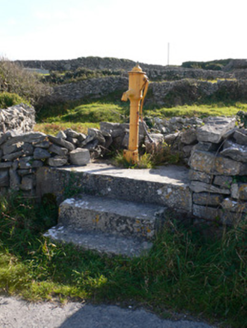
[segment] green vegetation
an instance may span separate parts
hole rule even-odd
[[[83,123],[72,123],[68,122],[62,123],[56,122],[54,123],[37,123],[34,128],[34,131],[41,132],[51,135],[56,135],[58,132],[63,131],[69,128],[70,128],[78,132],[78,133],[82,133],[87,134],[88,127],[89,128],[95,128],[99,129],[100,127],[98,123],[89,123],[91,122]]]
[[[37,114],[37,124],[35,128],[36,131],[41,131],[45,133],[54,134],[61,130],[64,130],[70,127],[81,132],[86,133],[87,127],[92,127],[99,128],[99,123],[103,121],[123,123],[128,122],[129,116],[129,104],[118,101],[112,101],[108,100],[100,101],[73,106],[72,104],[57,105],[43,110]],[[229,102],[226,104],[222,102],[214,102],[216,103],[202,104],[198,104],[179,106],[169,108],[163,107],[161,108],[154,106],[149,107],[144,105],[144,116],[151,117],[171,118],[176,116],[189,117],[198,116],[196,117],[203,118],[209,116],[230,116],[235,115],[240,111],[247,112],[247,103],[235,102]]]
[[[169,108],[163,108],[148,110],[147,108],[145,111],[145,116],[153,116],[167,118],[176,117],[174,116],[191,117],[196,116],[200,118],[211,116],[229,116],[236,115],[238,111],[242,110],[243,111],[247,111],[247,104],[239,102],[230,102],[226,104],[222,102],[207,104],[198,104],[178,106]]]
[[[93,70],[82,67],[78,67],[75,71],[71,71],[61,72],[53,71],[49,74],[42,74],[41,77],[41,81],[45,83],[54,84],[60,84],[73,83],[92,78],[102,78],[108,76],[120,76],[124,74],[125,73],[126,74],[124,70],[112,70],[108,69],[98,70],[100,69]]]
[[[157,145],[152,145],[153,148],[147,152],[140,154],[138,163],[134,164],[128,162],[124,157],[122,151],[118,151],[111,161],[113,165],[128,168],[139,169],[150,168],[154,168],[160,165],[183,164],[182,160],[181,155],[178,151],[172,151],[170,146],[164,142],[163,144]]]
[[[127,122],[129,109],[126,104],[107,102],[109,103],[98,102],[94,102],[89,104],[83,104],[72,108],[68,105],[61,106],[57,105],[53,107],[53,110],[45,109],[38,113],[37,118],[38,122],[35,127],[35,131],[41,131],[45,133],[49,130],[49,134],[56,134],[59,130],[64,130],[69,127],[76,130],[76,131],[86,133],[88,127],[99,128],[99,123],[103,121],[114,122]]]
[[[86,300],[97,302],[120,302],[144,306],[162,315],[167,316],[167,311],[188,311],[192,314],[207,318],[212,321],[217,320],[223,325],[232,323],[232,327],[247,327],[246,311],[247,305],[247,226],[245,221],[238,228],[224,232],[222,237],[217,240],[204,237],[197,231],[192,231],[173,224],[167,217],[167,224],[154,242],[154,246],[149,254],[138,258],[130,259],[119,257],[110,258],[89,252],[79,250],[70,245],[55,244],[48,239],[43,237],[41,233],[56,221],[57,211],[53,195],[47,195],[39,206],[31,200],[27,200],[18,194],[8,194],[5,198],[1,196],[0,205],[1,218],[0,223],[0,292],[12,295],[18,295],[28,300],[53,299],[58,299],[64,302],[71,299],[78,300]]]
[[[196,68],[210,70],[220,70],[229,63],[232,59],[227,59],[223,60],[217,60],[205,62],[190,61],[182,63],[182,67],[187,68]]]
[[[0,94],[0,108],[2,108],[2,109],[10,107],[14,105],[17,105],[21,103],[25,103],[30,105],[29,102],[24,99],[18,95],[14,93],[3,92],[1,93]]]
[[[40,98],[48,94],[49,92],[49,88],[41,82],[37,74],[28,71],[24,69],[15,63],[11,62],[4,58],[0,58],[0,94],[4,92],[17,94],[28,102],[34,105],[40,100]]]

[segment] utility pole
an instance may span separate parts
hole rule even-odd
[[[168,41],[167,54],[167,64],[169,67],[169,62],[170,48],[170,44]]]

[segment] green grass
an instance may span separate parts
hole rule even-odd
[[[229,104],[228,106],[220,102],[221,103],[203,104],[199,104],[179,106],[170,108],[163,108],[148,110],[147,108],[145,111],[145,116],[154,116],[166,118],[176,117],[174,116],[191,117],[196,116],[201,118],[209,116],[231,116],[236,115],[237,112],[241,110],[243,111],[247,111],[247,104],[238,102]]]
[[[182,228],[168,220],[164,230],[158,236],[150,253],[142,257],[131,259],[120,257],[109,258],[105,256],[100,256],[91,252],[81,251],[70,245],[55,244],[47,238],[42,237],[41,233],[56,222],[57,209],[52,195],[47,196],[39,206],[17,194],[9,194],[7,199],[2,197],[0,201],[0,292],[12,295],[19,295],[29,300],[52,299],[60,299],[63,303],[67,300],[88,300],[92,302],[117,302],[143,306],[163,315],[167,315],[167,311],[188,311],[193,315],[219,322],[223,325],[230,324],[234,327],[247,327],[246,311],[247,307],[247,223],[225,233],[221,239],[217,240],[207,239],[197,232]]]
[[[58,105],[44,109],[37,113],[37,123],[34,130],[54,135],[61,130],[71,128],[79,132],[87,133],[87,128],[90,127],[99,128],[99,123],[103,121],[122,123],[124,122],[128,122],[129,114],[129,102],[127,103],[116,101],[105,100],[104,102],[99,101],[85,104],[77,105],[68,104]],[[217,102],[219,103],[201,104],[187,105],[168,108],[164,107],[160,108],[154,106],[150,107],[144,105],[144,116],[166,118],[168,119],[175,116],[190,117],[196,116],[202,118],[209,116],[230,116],[235,115],[239,110],[247,111],[247,104],[239,102],[227,103]]]
[[[46,134],[55,135],[60,131],[63,131],[69,128],[70,128],[80,133],[88,134],[87,133],[88,128],[95,128],[99,129],[99,123],[92,123],[88,122],[84,123],[58,122],[54,122],[52,123],[37,123],[34,127],[34,131],[42,132]]]
[[[57,105],[52,106],[41,109],[37,114],[37,120],[39,123],[46,122],[82,122],[80,123],[91,122],[98,123],[102,121],[117,122],[123,122],[129,114],[129,104],[121,102],[107,101],[100,101],[94,102],[80,104],[77,102],[69,104],[65,104]]]
[[[24,103],[30,105],[30,103],[26,100],[18,95],[18,94],[6,92],[0,92],[0,109],[4,109],[12,106],[17,105],[21,103]]]

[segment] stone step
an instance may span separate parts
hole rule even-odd
[[[54,193],[60,203],[64,198],[64,194],[66,190],[96,195],[136,202],[156,204],[168,207],[180,212],[192,213],[192,199],[189,185],[188,168],[177,166],[170,166],[160,167],[156,169],[125,169],[116,167],[103,163],[91,163],[86,166],[74,167],[51,168],[43,167],[38,170],[37,175],[37,195],[40,197],[47,193]]]
[[[59,205],[59,217],[58,221],[60,225],[69,227],[75,230],[80,230],[84,232],[92,232],[111,233],[109,234],[125,237],[134,237],[149,240],[153,238],[161,225],[165,214],[166,208],[162,206],[150,204],[145,204],[110,198],[83,194],[76,197],[67,199]]]
[[[89,250],[94,251],[101,254],[107,254],[108,256],[117,255],[121,255],[127,257],[137,257],[148,252],[152,246],[152,242],[136,238],[128,237],[122,237],[110,234],[99,232],[84,232],[80,230],[75,230],[68,226],[64,226],[60,224],[56,225],[58,226],[52,228],[45,233],[45,236],[51,238],[54,242],[71,243],[85,250]]]

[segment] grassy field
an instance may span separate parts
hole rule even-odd
[[[89,104],[83,104],[72,108],[56,107],[51,110],[44,109],[41,113],[38,113],[37,118],[38,118],[35,130],[47,133],[54,134],[61,130],[64,130],[70,127],[76,130],[76,131],[86,133],[88,127],[93,127],[98,128],[100,122],[105,121],[122,123],[128,121],[129,115],[129,104],[121,102],[94,102]],[[209,116],[230,116],[235,115],[239,110],[247,111],[247,104],[238,102],[236,103],[232,103],[227,105],[223,103],[218,103],[199,105],[187,105],[168,108],[149,108],[144,106],[144,116],[170,118],[176,116],[190,117],[195,116],[202,118]]]
[[[85,251],[81,251],[70,245],[54,244],[50,239],[42,237],[42,232],[55,223],[57,218],[57,208],[52,198],[47,196],[39,206],[34,202],[26,200],[19,194],[9,194],[7,198],[1,197],[0,204],[0,211],[1,215],[0,226],[0,292],[20,296],[31,301],[56,299],[65,302],[69,300],[87,300],[91,302],[118,303],[145,307],[165,317],[172,317],[173,311],[189,314],[212,322],[218,322],[222,328],[230,324],[234,327],[247,327],[246,311],[247,307],[247,240],[246,236],[247,228],[246,222],[237,228],[224,233],[218,240],[206,238],[197,231],[186,229],[168,219],[166,225],[154,242],[154,246],[149,254],[141,257],[132,259],[121,257],[110,258]]]

